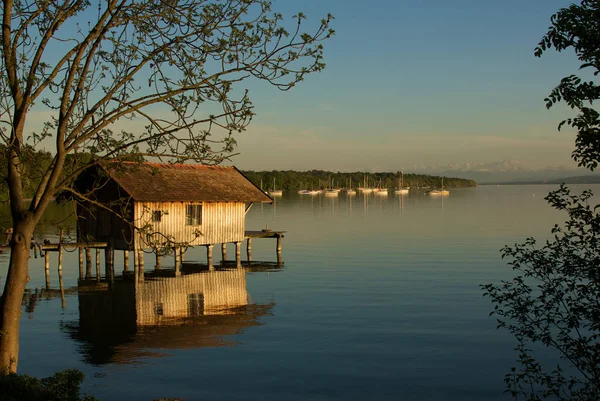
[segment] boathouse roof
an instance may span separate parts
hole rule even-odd
[[[272,202],[271,198],[255,185],[240,171],[234,167],[211,166],[195,164],[174,164],[145,162],[143,163],[134,163],[106,164],[101,167],[112,179],[136,201],[149,202],[180,201],[198,202],[203,201],[226,202]]]

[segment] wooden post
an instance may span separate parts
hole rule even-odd
[[[179,269],[179,267],[178,248],[174,247],[176,248],[173,248],[174,260],[174,267],[176,273]]]
[[[144,251],[142,250],[138,250],[138,263],[139,275],[139,279],[140,281],[144,281],[145,277],[144,276]]]
[[[44,256],[45,260],[45,285],[47,290],[50,289],[50,257],[49,252],[47,249]]]
[[[282,248],[282,239],[283,235],[281,234],[280,233],[277,237],[277,245],[276,249],[277,253],[277,261],[278,267],[281,267],[282,265],[282,256],[281,252]]]
[[[160,251],[157,249],[156,248],[155,255],[155,270],[160,270],[161,268]],[[175,253],[176,255],[176,252]]]
[[[252,253],[251,255],[252,247],[252,240],[251,238],[247,238],[247,259],[249,263],[252,261]]]
[[[210,245],[206,245],[207,251],[207,263],[209,270],[214,270],[213,261],[213,244],[208,244]]]
[[[61,234],[58,246],[58,267],[59,285],[61,296],[61,304],[63,309],[65,308],[66,304],[64,293],[63,279],[62,270],[63,255],[62,242],[62,232]]]
[[[181,265],[183,265],[184,261],[185,261],[184,256],[186,248],[185,247],[181,247],[180,249],[180,253]]]
[[[114,258],[115,254],[113,249],[108,245],[104,250],[104,276],[106,280],[110,282],[114,280],[115,276],[114,266]]]
[[[105,258],[105,279],[109,281],[110,279],[110,248],[108,247],[107,246],[104,250]]]
[[[91,279],[92,275],[92,259],[91,250],[88,246],[88,248],[85,248],[86,260],[86,275],[85,277],[87,281],[87,279]]]
[[[124,262],[124,272],[127,272],[129,269],[129,252],[128,250],[124,250],[123,252]]]
[[[137,251],[134,247],[133,251],[134,271],[134,281],[136,284],[139,280],[139,264]]]
[[[109,277],[111,282],[114,282],[115,275],[114,272],[114,249],[111,247],[107,248],[109,249]]]
[[[227,245],[226,243],[222,243],[221,245],[222,259],[222,263],[225,263],[227,259]]]
[[[96,248],[95,253],[95,260],[96,276],[96,280],[99,281],[100,281],[101,272],[100,267],[100,252],[98,248]]]
[[[62,240],[58,245],[58,268],[59,276],[62,277],[62,267],[63,257]]]
[[[242,242],[238,241],[235,243],[236,249],[236,266],[237,268],[241,268],[242,267],[241,260],[241,243]]]
[[[134,249],[133,252],[133,274],[135,275],[140,273],[140,263],[138,254],[137,249]]]
[[[66,309],[66,301],[65,297],[63,280],[62,267],[62,247],[63,246],[59,245],[59,267],[58,271],[59,279],[59,286],[61,297],[61,305],[62,309]]]
[[[175,247],[174,250],[174,266],[175,276],[179,276],[181,274],[180,269],[180,258],[182,258],[183,254],[183,248]]]
[[[84,278],[84,274],[83,255],[83,248],[79,247],[78,251],[79,253],[79,280],[83,280]]]

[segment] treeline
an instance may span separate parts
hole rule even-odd
[[[32,198],[45,174],[54,161],[54,156],[48,151],[37,149],[29,145],[24,144],[21,149],[21,178],[23,194],[25,198]],[[91,161],[93,156],[90,153],[81,153],[67,154],[59,182],[65,181],[67,184],[76,177],[81,167],[87,164]],[[7,159],[10,156],[5,144],[0,144],[0,201],[6,201],[8,198],[8,188],[6,178],[8,174],[7,170],[8,166]],[[138,160],[131,157],[129,160]]]
[[[388,188],[397,188],[401,172],[383,172],[377,173],[355,172],[350,173],[322,171],[324,170],[298,171],[291,170],[279,171],[242,171],[255,185],[269,190],[275,185],[276,189],[290,190],[311,189],[322,189],[332,187],[342,188],[349,187],[351,182],[353,188],[364,186]],[[440,188],[442,184],[442,177],[429,175],[404,173],[403,184],[412,188]],[[449,188],[474,187],[478,184],[473,180],[451,177],[443,177],[444,187]]]
[[[247,171],[243,172],[254,184],[266,190],[273,188],[274,182],[277,189],[291,190],[308,189],[322,189],[332,187],[349,187],[352,182],[352,187],[367,186],[374,187],[393,188],[397,187],[401,172],[383,172],[377,173],[355,172],[347,173],[318,170],[302,171],[291,170],[281,171],[272,171]],[[53,155],[49,152],[24,145],[22,152],[22,174],[23,190],[25,198],[31,198],[39,184],[44,173],[53,161]],[[404,186],[415,188],[440,188],[442,184],[442,177],[420,174],[404,173]],[[70,176],[84,163],[88,163],[92,156],[88,154],[82,153],[67,156],[62,178]],[[476,186],[476,181],[452,177],[444,177],[444,186],[449,188],[472,187]],[[3,178],[7,176],[7,162],[8,153],[5,147],[0,145],[0,174]],[[0,179],[0,200],[7,200],[8,190],[6,180]]]

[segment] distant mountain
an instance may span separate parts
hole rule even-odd
[[[548,184],[563,184],[561,183],[570,184],[600,184],[600,175],[585,175],[581,176],[564,177],[555,179],[545,180],[523,180],[525,181],[518,180],[505,182],[489,183],[490,184],[515,185]]]
[[[590,174],[589,170],[568,168],[563,166],[556,166],[537,169],[525,167],[522,162],[515,160],[501,160],[488,163],[471,163],[451,164],[443,166],[433,166],[418,170],[428,174],[432,174],[458,177],[475,180],[478,184],[495,183],[538,182],[562,182],[567,176],[573,179],[583,177],[598,177],[600,180],[600,173],[594,173]]]

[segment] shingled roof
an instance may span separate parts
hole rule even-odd
[[[114,165],[109,164],[102,166],[106,173],[136,201],[158,202],[169,201],[192,201],[241,202],[272,202],[271,198],[250,181],[235,167],[210,166],[194,164],[181,164],[147,163],[149,162]]]

